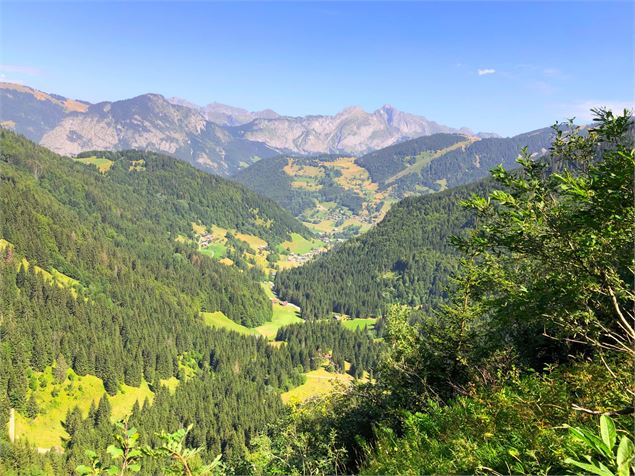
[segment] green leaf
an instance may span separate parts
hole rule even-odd
[[[576,461],[570,458],[565,459],[565,464],[570,464],[578,467],[590,473],[596,474],[599,476],[614,476],[613,473],[605,469],[599,467],[594,464],[589,464]]]
[[[600,428],[602,439],[608,448],[609,451],[612,452],[616,441],[616,430],[615,425],[612,419],[605,415],[600,416]]]
[[[120,448],[117,447],[113,445],[109,445],[106,451],[111,455],[113,459],[117,459],[123,457],[124,451]]]
[[[75,469],[76,472],[80,475],[85,475],[92,474],[93,472],[93,468],[90,467],[85,465],[78,465]]]
[[[106,471],[107,474],[113,476],[118,474],[120,470],[119,467],[112,465],[114,466],[110,466]]]
[[[629,470],[633,462],[635,455],[635,447],[633,443],[627,436],[623,436],[618,447],[617,452],[617,462],[618,468],[617,472],[619,476],[628,476],[630,472]]]
[[[141,464],[137,463],[133,463],[135,464],[130,464],[128,467],[129,470],[134,473],[138,473],[141,469]]]
[[[139,449],[133,449],[129,451],[128,455],[128,459],[136,458],[137,457],[142,456],[142,451]]]
[[[591,432],[583,428],[574,428],[572,427],[568,429],[572,435],[578,439],[585,443],[591,448],[609,458],[612,458],[612,454],[608,449],[608,448],[601,439]]]
[[[95,459],[97,456],[96,452],[92,450],[88,449],[84,451],[84,454],[88,457],[92,459]]]

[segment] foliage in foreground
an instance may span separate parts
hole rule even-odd
[[[193,426],[191,425],[186,429],[181,429],[173,433],[167,433],[163,431],[158,436],[160,444],[155,447],[139,445],[139,434],[134,427],[128,428],[127,420],[117,424],[120,432],[115,435],[116,444],[109,445],[106,451],[110,457],[111,463],[105,463],[93,450],[86,450],[86,456],[92,460],[90,465],[78,465],[75,471],[80,475],[113,475],[122,476],[128,474],[138,473],[142,470],[144,459],[151,458],[159,461],[161,470],[165,474],[169,474],[189,476],[210,474],[216,469],[220,469],[220,455],[211,463],[203,465],[198,455],[204,448],[200,447],[193,449],[187,448],[185,441],[187,435]]]

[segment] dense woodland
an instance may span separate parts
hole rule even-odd
[[[326,360],[333,370],[339,372],[348,371],[354,378],[361,378],[365,372],[371,372],[375,369],[381,348],[368,333],[358,328],[354,331],[348,330],[337,322],[332,320],[325,321],[314,321],[282,327],[277,333],[276,340],[286,342],[292,361],[295,365],[301,365],[305,371],[315,370]],[[350,369],[346,370],[346,362],[350,363]]]
[[[5,420],[9,404],[25,412],[35,411],[19,390],[28,384],[26,369],[49,364],[58,352],[73,366],[86,336],[98,336],[87,359],[116,367],[138,377],[129,351],[168,350],[173,374],[180,376],[185,361],[194,374],[180,383],[174,395],[153,381],[157,394],[153,406],[136,407],[124,426],[111,425],[107,400],[92,408],[87,419],[71,411],[64,422],[70,437],[62,454],[39,455],[31,449],[2,439],[0,470],[8,474],[82,474],[224,474],[547,474],[586,473],[621,476],[635,473],[635,451],[632,428],[635,345],[632,241],[635,217],[633,186],[635,155],[632,117],[598,110],[594,127],[584,133],[573,125],[556,127],[549,160],[533,160],[529,151],[520,152],[517,171],[494,168],[490,182],[402,202],[368,235],[341,246],[306,268],[335,256],[342,262],[348,253],[367,263],[383,259],[367,247],[366,254],[353,254],[367,239],[386,240],[389,270],[364,264],[359,273],[381,272],[392,279],[409,275],[394,250],[416,239],[429,244],[424,256],[453,276],[442,302],[394,286],[384,298],[391,303],[400,289],[406,304],[367,303],[354,293],[357,309],[385,309],[384,347],[378,358],[367,334],[336,329],[336,323],[312,320],[332,312],[333,301],[320,296],[321,307],[310,307],[310,322],[281,329],[278,337],[288,342],[277,349],[260,339],[206,329],[196,316],[203,297],[147,273],[155,259],[127,240],[115,212],[86,213],[80,221],[56,194],[63,196],[79,168],[9,133],[0,136],[11,149],[0,162],[2,209],[25,201],[20,214],[0,217],[12,234],[0,260],[2,291],[0,409]],[[299,382],[307,360],[299,350],[308,349],[337,361],[367,355],[359,365],[369,365],[373,379],[291,409],[282,408],[277,392]],[[62,269],[81,283],[72,289],[53,286],[22,265],[22,258],[43,265],[29,254],[19,225],[21,217],[39,233],[33,239],[47,248],[48,269]],[[94,227],[106,227],[89,242],[114,254],[113,261],[94,261],[94,278],[70,251],[61,252],[58,238],[71,239],[52,223],[61,219],[87,241]],[[39,363],[31,329],[52,341],[47,360]],[[47,171],[63,168],[68,181],[59,181],[55,192],[42,186]],[[281,272],[278,287],[293,289],[295,275],[309,293],[301,273]],[[350,260],[350,282],[337,274],[327,277],[345,286],[359,279]],[[155,353],[154,377],[168,368]],[[142,309],[154,302],[154,314],[150,320]],[[443,269],[440,258],[451,256],[452,264]],[[134,256],[136,273],[124,272]],[[86,326],[79,335],[69,324]],[[76,256],[87,253],[78,243]],[[246,287],[250,276],[241,272]]]
[[[621,117],[599,109],[594,127],[584,132],[572,125],[556,127],[550,161],[535,161],[524,151],[518,161],[521,168],[513,173],[495,167],[491,186],[462,201],[462,206],[477,217],[473,230],[452,240],[462,256],[447,303],[432,311],[410,306],[392,306],[387,315],[384,336],[386,346],[373,383],[357,385],[344,394],[309,403],[291,418],[281,421],[277,430],[255,441],[245,467],[254,474],[277,473],[332,474],[336,473],[387,474],[580,474],[626,475],[635,473],[635,446],[633,442],[633,368],[635,361],[633,225],[635,217],[633,187],[635,153],[632,117],[625,112]]]
[[[450,243],[449,238],[474,224],[470,214],[461,207],[459,202],[471,194],[485,190],[486,182],[457,188],[438,194],[407,198],[395,205],[378,225],[362,236],[347,241],[302,267],[277,273],[275,284],[280,296],[299,305],[305,319],[327,318],[333,312],[342,313],[357,317],[376,316],[385,312],[390,304],[395,303],[432,307],[447,297],[448,278],[458,265],[458,252]]]
[[[394,175],[413,163],[416,157],[424,153],[442,150],[455,144],[467,140],[466,136],[459,134],[445,134],[441,133],[422,137],[402,142],[367,154],[359,158],[357,164],[367,169],[372,180],[377,183],[383,183]]]
[[[465,147],[452,150],[433,160],[419,171],[401,178],[394,182],[397,194],[413,190],[416,185],[421,185],[435,190],[439,180],[446,180],[446,187],[453,187],[463,184],[469,183],[486,176],[492,168],[501,165],[506,168],[514,168],[521,149],[526,147],[529,153],[539,156],[547,152],[553,139],[554,131],[550,128],[545,128],[508,138],[487,138],[479,140]]]
[[[54,154],[10,132],[0,130],[0,219],[3,248],[0,252],[0,336],[0,404],[5,425],[9,406],[26,412],[28,375],[62,360],[80,375],[90,373],[102,378],[107,391],[114,395],[120,384],[138,385],[143,378],[158,390],[160,379],[174,376],[182,378],[179,360],[192,358],[196,377],[179,386],[174,396],[165,395],[165,405],[153,405],[156,425],[170,417],[180,421],[207,421],[191,434],[211,448],[242,447],[250,432],[282,409],[276,393],[302,381],[285,348],[275,350],[263,340],[206,328],[199,316],[200,309],[221,310],[230,318],[250,326],[271,319],[271,303],[252,275],[217,263],[174,239],[179,234],[187,235],[195,218],[261,235],[274,242],[284,240],[290,231],[306,231],[276,205],[230,182],[204,174],[177,160],[145,153],[122,153],[111,156],[116,161],[105,176],[94,168]],[[200,399],[223,393],[214,406],[204,405]],[[131,170],[131,160],[145,160],[143,171]],[[43,271],[64,273],[65,277],[46,277]],[[69,466],[79,453],[67,452]],[[271,399],[263,414],[261,408],[263,399]]]

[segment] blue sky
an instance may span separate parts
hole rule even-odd
[[[307,3],[132,2],[0,3],[0,78],[5,81],[17,81],[46,91],[94,102],[126,98],[149,92],[182,97],[200,104],[217,101],[254,110],[270,108],[287,115],[332,114],[352,104],[372,111],[388,102],[401,110],[420,114],[444,124],[509,135],[548,125],[555,120],[575,115],[584,119],[589,106],[604,104],[615,107],[634,104],[634,2],[511,2]]]

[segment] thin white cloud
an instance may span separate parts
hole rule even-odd
[[[31,76],[37,76],[41,75],[42,71],[41,69],[34,67],[22,65],[18,65],[0,64],[0,71],[10,73],[25,74]]]
[[[635,111],[635,101],[596,100],[586,100],[588,101],[583,101],[563,107],[562,114],[566,117],[576,117],[577,120],[588,121],[592,120],[593,116],[591,109],[600,108],[604,108],[612,111],[616,114],[621,114],[625,108],[626,110]]]
[[[477,73],[479,76],[490,75],[496,73],[496,70],[491,68],[485,68],[483,69],[479,69],[478,68]]]

